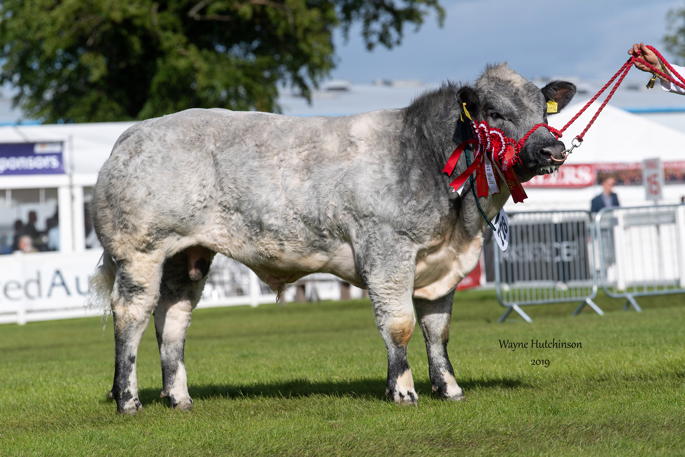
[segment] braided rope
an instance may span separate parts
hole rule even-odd
[[[651,50],[670,72],[678,78],[678,80],[647,62],[644,58],[638,55],[631,56],[619,69],[597,92],[559,131],[562,133],[582,115],[589,107],[594,102],[602,95],[606,89],[613,85],[606,97],[586,126],[575,139],[582,142],[585,135],[620,86],[635,62],[643,64],[651,71],[681,88],[685,89],[685,78],[679,74],[657,49],[650,45],[646,47]]]
[[[649,68],[653,73],[657,74],[665,79],[682,88],[685,89],[685,78],[683,78],[663,56],[657,49],[650,45],[646,47],[651,50],[670,72],[672,74],[676,76],[680,81],[676,80],[670,75],[664,72],[652,65],[640,56],[633,56],[629,59],[633,62],[636,61],[643,64]]]
[[[654,52],[662,63],[677,79],[652,65],[639,55],[632,55],[614,74],[561,129],[557,129],[545,123],[537,123],[517,141],[506,136],[501,130],[490,127],[484,120],[477,123],[472,120],[473,138],[460,143],[449,158],[442,171],[451,176],[459,158],[469,145],[475,146],[474,162],[470,163],[467,151],[466,155],[467,169],[458,176],[450,185],[456,190],[461,187],[468,178],[477,203],[479,196],[487,196],[487,183],[483,190],[474,185],[474,181],[483,178],[477,170],[479,166],[483,165],[486,157],[500,166],[504,165],[504,171],[509,171],[509,177],[506,182],[512,192],[515,202],[522,201],[527,197],[511,167],[520,160],[520,154],[531,135],[539,128],[545,128],[559,140],[563,134],[607,89],[611,88],[606,96],[585,127],[575,138],[571,148],[565,152],[565,156],[582,143],[584,137],[612,98],[636,62],[643,64],[651,71],[685,90],[685,78],[679,74],[660,52],[648,44],[647,48]],[[493,150],[494,146],[491,141],[491,135],[496,135],[501,143],[501,151],[497,152]],[[505,158],[505,152],[509,147],[514,154]],[[479,188],[477,196],[475,186]],[[486,219],[484,214],[481,209],[481,215]]]

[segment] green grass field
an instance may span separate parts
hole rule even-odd
[[[420,397],[418,407],[400,407],[383,400],[386,355],[368,301],[274,305],[196,311],[187,342],[186,359],[194,410],[188,414],[169,409],[159,397],[161,378],[154,331],[147,331],[139,353],[139,382],[144,410],[135,417],[119,416],[105,395],[111,385],[113,351],[111,321],[104,326],[99,318],[0,326],[0,456],[34,455],[39,456],[341,456],[483,456],[638,456],[685,455],[685,296],[677,295],[641,300],[645,312],[622,311],[622,302],[605,299],[599,303],[608,313],[602,318],[588,311],[577,317],[570,316],[575,304],[531,308],[532,325],[515,318],[503,325],[495,322],[502,310],[491,292],[458,293],[453,318],[449,352],[467,399],[453,404],[431,398],[425,351],[418,327],[410,346],[410,361]],[[582,342],[582,349],[534,349],[512,351],[499,348],[499,338],[520,341],[554,338]],[[530,365],[533,359],[549,360],[549,367]]]

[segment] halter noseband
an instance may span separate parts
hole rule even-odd
[[[524,135],[518,141],[505,135],[502,130],[492,127],[484,120],[474,121],[466,107],[466,103],[462,103],[462,113],[469,119],[472,131],[472,137],[460,143],[451,154],[442,170],[449,176],[453,173],[462,154],[470,146],[474,151],[474,162],[449,184],[455,191],[459,190],[470,176],[475,173],[477,197],[486,197],[491,193],[497,193],[501,177],[507,185],[515,203],[522,202],[527,196],[513,168],[521,161],[520,156],[525,144],[533,133],[539,128],[545,128],[557,139],[562,136],[562,132],[547,124],[543,123],[536,124]],[[556,161],[563,162],[566,157],[566,152],[564,158]],[[460,122],[464,121],[462,116]]]

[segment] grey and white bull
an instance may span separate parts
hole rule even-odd
[[[234,112],[222,109],[193,109],[141,122],[122,134],[101,170],[95,189],[93,213],[96,231],[105,250],[104,261],[93,281],[113,311],[116,359],[112,393],[120,413],[135,413],[140,407],[136,374],[136,356],[141,337],[153,312],[161,360],[163,391],[173,407],[184,409],[192,407],[184,364],[185,335],[214,253],[221,253],[246,265],[275,290],[312,272],[330,272],[369,291],[378,328],[388,350],[387,396],[397,403],[415,404],[418,398],[407,358],[407,346],[418,320],[426,342],[433,393],[454,401],[463,397],[446,351],[455,285],[476,266],[483,243],[484,224],[471,193],[453,194],[441,169],[456,143],[462,141],[469,130],[455,125],[463,102],[475,119],[484,119],[513,138],[519,138],[535,124],[546,121],[546,100],[554,99],[562,109],[574,95],[575,87],[568,82],[554,81],[541,90],[503,64],[487,68],[473,87],[447,84],[416,99],[409,107],[342,117],[301,118],[254,112]],[[563,160],[563,145],[544,129],[536,130],[524,147],[517,173],[522,180],[555,170]],[[509,197],[506,189],[479,202],[491,219]]]

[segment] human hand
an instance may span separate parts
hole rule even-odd
[[[648,48],[644,43],[636,43],[628,50],[628,54],[634,56],[639,56],[641,57],[650,64],[656,67],[659,63],[659,60],[655,53]],[[634,63],[635,67],[643,71],[648,72],[652,71],[645,65],[636,61]]]

